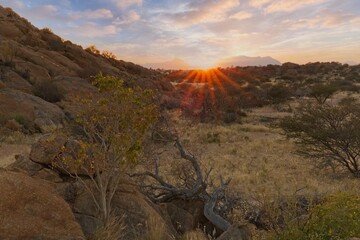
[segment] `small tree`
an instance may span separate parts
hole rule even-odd
[[[100,55],[101,52],[99,51],[95,45],[90,45],[92,46],[87,46],[89,47],[85,48],[85,51],[87,51],[94,54],[99,55]]]
[[[280,125],[283,129],[288,137],[296,139],[301,146],[299,153],[305,156],[313,159],[317,166],[322,167],[330,166],[335,169],[338,166],[348,170],[356,177],[360,177],[360,107],[356,101],[352,100],[341,101],[337,106],[325,104],[308,104],[301,107],[294,116],[283,119]]]
[[[116,55],[109,51],[103,51],[101,55],[106,58],[108,59],[112,59],[116,60],[117,59]]]
[[[124,87],[123,82],[115,77],[105,76],[99,74],[94,83],[99,88],[99,94],[82,97],[80,101],[79,107],[76,111],[77,115],[76,121],[80,127],[82,133],[79,142],[79,146],[76,152],[76,162],[79,167],[78,171],[74,175],[77,179],[83,183],[86,188],[91,194],[95,204],[100,213],[101,220],[106,225],[110,217],[111,211],[111,202],[118,186],[121,174],[126,168],[137,161],[142,149],[142,143],[146,132],[149,127],[157,118],[157,108],[153,100],[153,93],[149,90],[143,90],[139,87],[131,88]],[[93,186],[87,186],[77,173],[82,171],[86,173],[91,179]]]
[[[332,96],[338,89],[333,85],[329,84],[317,84],[313,86],[312,86],[310,94],[313,98],[314,97],[319,104],[324,104],[328,98]]]

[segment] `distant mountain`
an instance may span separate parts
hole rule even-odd
[[[217,64],[220,67],[242,66],[265,66],[270,64],[275,65],[281,65],[281,62],[273,58],[268,56],[266,57],[260,57],[238,56],[234,56],[236,57],[225,58],[220,60]]]
[[[190,65],[185,61],[183,59],[177,58],[172,59],[174,60],[164,62],[154,63],[150,63],[144,64],[142,65],[148,68],[157,69],[178,70],[183,70],[194,69],[194,67]]]

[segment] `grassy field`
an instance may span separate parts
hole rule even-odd
[[[204,123],[193,123],[178,116],[175,118],[176,113],[173,114],[175,125],[186,148],[199,158],[203,166],[210,166],[214,168],[213,177],[218,179],[220,175],[226,178],[232,178],[230,188],[247,195],[256,195],[260,193],[268,195],[291,195],[301,190],[303,194],[328,193],[339,191],[350,191],[354,190],[354,186],[358,186],[358,181],[346,173],[342,173],[338,172],[334,174],[330,169],[318,169],[314,167],[309,159],[305,159],[295,153],[296,149],[296,145],[290,140],[283,136],[281,129],[270,126],[271,124],[258,122],[251,124],[250,121],[255,122],[253,113],[249,113],[243,124],[238,124],[224,125]],[[256,114],[258,117],[258,111],[254,111]]]
[[[285,112],[279,112],[278,109],[267,106],[266,108],[253,109],[247,113],[241,124],[230,124],[196,123],[180,116],[179,112],[171,112],[173,127],[178,133],[185,148],[193,154],[200,160],[203,170],[213,168],[211,176],[215,184],[219,184],[220,176],[231,181],[228,189],[230,193],[234,193],[261,208],[266,208],[276,214],[275,204],[283,199],[294,201],[299,197],[303,196],[310,200],[333,193],[344,192],[360,193],[359,181],[346,172],[334,172],[330,169],[321,169],[315,168],[310,159],[306,159],[296,154],[297,147],[295,143],[284,136],[281,129],[277,128],[274,123],[264,122],[260,119],[278,119],[291,113]],[[176,175],[176,166],[180,161],[173,144],[167,144],[157,150],[162,153],[159,161],[166,170],[171,172],[168,176],[169,181]],[[267,233],[263,231],[255,231],[256,239],[267,239]],[[243,213],[239,213],[234,219],[238,220],[245,219]]]

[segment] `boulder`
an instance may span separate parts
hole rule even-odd
[[[150,231],[155,230],[159,233],[166,237],[162,239],[171,239],[171,236],[176,236],[176,232],[172,225],[170,220],[165,217],[161,212],[159,208],[143,195],[131,181],[125,177],[122,178],[115,194],[112,200],[112,208],[115,214],[119,217],[124,217],[124,223],[126,226],[125,235],[123,239],[127,240],[138,239],[148,235]],[[87,237],[91,236],[99,223],[96,208],[90,193],[82,188],[83,189],[78,195],[73,206],[73,211],[77,213],[76,217]]]
[[[87,175],[86,171],[82,169],[79,169],[76,163],[78,151],[80,147],[79,142],[64,135],[58,134],[53,135],[44,135],[34,144],[32,146],[30,154],[30,159],[35,162],[43,165],[50,166],[60,172],[64,174],[71,175],[76,173],[79,175]],[[82,166],[90,168],[90,162],[86,162]]]
[[[39,180],[34,179],[22,173],[11,172],[6,170],[0,170],[0,193],[1,197],[0,206],[0,239],[57,239],[70,240],[85,239],[83,233],[72,212],[68,204],[63,199],[53,192],[52,188],[44,182]]]
[[[30,159],[36,163],[38,163],[44,165],[52,165],[52,164],[56,157],[57,156],[61,153],[61,149],[65,144],[67,140],[65,136],[61,135],[45,135],[42,137],[34,144],[32,146],[30,154]]]
[[[8,119],[4,125],[4,127],[13,131],[16,131],[21,132],[22,130],[22,125],[18,123],[15,119],[9,119],[9,121]]]
[[[6,38],[12,39],[14,38],[21,37],[23,33],[17,28],[13,22],[10,22],[0,21],[0,30],[1,36],[2,36]]]
[[[23,154],[20,154],[15,156],[16,161],[5,168],[12,171],[14,171],[23,172],[31,176],[35,175],[36,174],[41,170],[43,169],[43,166],[30,160],[29,157]]]
[[[32,91],[32,86],[30,83],[17,73],[13,71],[9,71],[5,73],[3,77],[3,82],[6,87],[9,88],[15,89],[26,93],[31,93]],[[26,77],[27,72],[25,71],[21,73]]]
[[[6,167],[16,162],[17,155],[21,154],[22,155],[28,155],[30,151],[30,146],[26,144],[15,144],[1,143],[0,146],[0,168]],[[7,137],[7,140],[10,140],[10,137]],[[1,134],[0,136],[1,138]]]
[[[65,115],[61,109],[57,105],[47,102],[40,98],[17,90],[10,89],[4,88],[6,89],[0,89],[0,115],[4,116],[9,119],[17,117],[22,119],[28,126],[26,127],[37,129],[44,133],[57,129],[62,128],[65,121]]]
[[[194,219],[192,215],[188,212],[187,211],[176,206],[175,204],[171,203],[166,203],[165,206],[167,212],[170,218],[172,223],[175,228],[179,233],[183,234],[192,230],[196,228],[197,227],[194,223]]]

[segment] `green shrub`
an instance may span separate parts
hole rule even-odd
[[[16,115],[14,118],[15,121],[20,124],[24,126],[27,124],[28,120],[22,115]]]
[[[290,89],[285,85],[281,83],[274,85],[269,89],[267,93],[270,100],[274,103],[278,103],[286,101],[289,97],[290,97],[291,93]]]
[[[208,134],[207,132],[206,138],[206,142],[209,143],[216,143],[220,144],[221,140],[220,139],[220,133],[213,133],[209,132]]]
[[[280,235],[272,239],[288,240],[286,239],[299,240],[305,239],[312,240],[332,240],[349,239],[352,237],[360,237],[360,196],[356,196],[348,193],[337,193],[327,197],[323,203],[318,205],[311,209],[307,221],[301,226],[288,226],[286,230]]]

